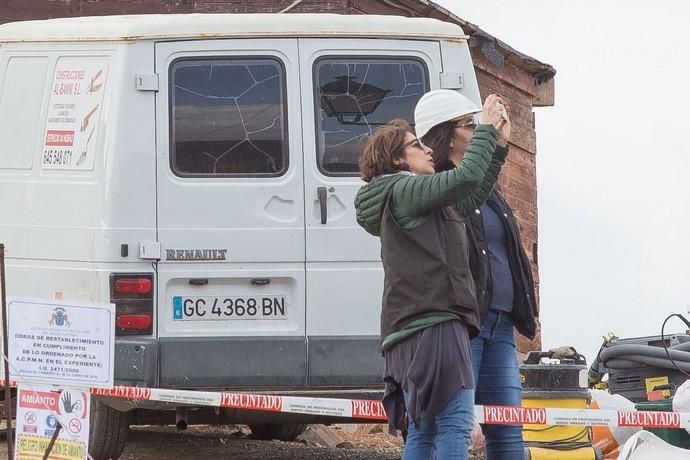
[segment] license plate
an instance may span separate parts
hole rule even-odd
[[[231,297],[211,296],[196,297],[174,296],[172,299],[174,320],[191,321],[236,320],[287,320],[286,296],[235,296]]]

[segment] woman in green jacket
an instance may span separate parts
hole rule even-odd
[[[381,238],[381,253],[385,276],[381,318],[381,341],[386,362],[384,402],[392,430],[402,427],[402,398],[410,421],[403,460],[426,460],[435,444],[438,457],[445,460],[466,459],[468,439],[473,426],[473,383],[469,341],[480,329],[474,286],[469,264],[469,245],[465,222],[453,205],[459,203],[472,210],[489,196],[498,172],[487,174],[490,167],[500,169],[503,160],[494,158],[499,131],[504,123],[498,95],[491,95],[486,99],[481,123],[474,132],[462,162],[450,171],[436,174],[430,150],[420,143],[404,120],[395,120],[379,129],[370,137],[360,161],[360,168],[365,185],[359,190],[355,200],[358,222],[368,232]]]

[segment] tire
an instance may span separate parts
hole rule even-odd
[[[274,439],[284,441],[293,441],[306,430],[307,426],[306,424],[262,424],[258,425],[249,425],[254,439],[269,440]]]
[[[127,439],[129,431],[128,413],[116,410],[97,400],[92,397],[91,408],[91,416],[89,438],[89,454],[96,460],[115,460],[120,457],[124,449]]]

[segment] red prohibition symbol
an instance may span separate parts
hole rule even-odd
[[[76,434],[80,432],[82,428],[82,424],[81,423],[78,419],[74,418],[72,418],[69,422],[69,429],[72,433]]]

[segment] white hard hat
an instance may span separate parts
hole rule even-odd
[[[481,112],[481,109],[473,102],[465,96],[453,90],[445,89],[440,89],[427,92],[421,97],[416,106],[414,111],[415,131],[418,138],[421,138],[425,135],[436,125],[467,115]]]

